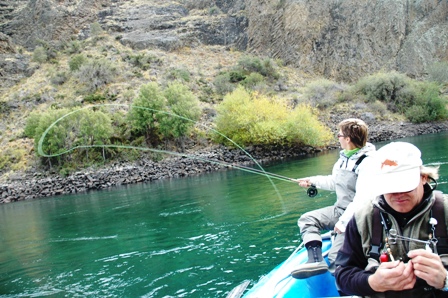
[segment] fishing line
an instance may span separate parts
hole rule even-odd
[[[38,154],[44,157],[55,157],[72,152],[76,149],[87,148],[114,148],[133,149],[158,153],[162,153],[196,159],[204,161],[234,168],[244,171],[265,176],[269,180],[281,202],[283,214],[286,214],[286,210],[283,199],[278,189],[272,180],[273,179],[278,179],[284,181],[292,182],[296,180],[283,176],[266,172],[262,166],[258,163],[254,157],[243,148],[227,136],[216,130],[203,124],[197,122],[190,119],[170,112],[132,105],[122,104],[101,104],[97,105],[89,105],[70,112],[62,116],[52,123],[44,132],[39,140],[37,150]],[[164,150],[124,145],[78,145],[57,153],[51,154],[47,154],[43,152],[43,143],[46,136],[55,125],[67,117],[83,110],[98,107],[113,107],[117,107],[136,108],[165,114],[185,120],[199,125],[221,136],[230,142],[247,155],[260,169],[257,169],[228,163],[221,161],[216,161],[195,156]]]

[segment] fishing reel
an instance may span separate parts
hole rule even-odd
[[[312,185],[307,189],[307,195],[310,197],[315,197],[318,193],[318,191],[315,185],[314,184],[310,184]]]

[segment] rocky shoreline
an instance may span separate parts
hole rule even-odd
[[[139,183],[146,183],[157,180],[192,176],[232,168],[236,165],[248,166],[255,163],[246,153],[239,149],[229,149],[223,146],[214,146],[209,148],[186,154],[182,156],[169,157],[159,162],[143,159],[133,163],[115,163],[103,169],[78,172],[66,177],[62,177],[57,175],[41,177],[45,174],[37,173],[28,174],[0,186],[0,203],[7,203],[66,194],[79,193],[104,189],[116,186]],[[399,139],[404,137],[448,131],[448,121],[432,123],[414,124],[405,122],[399,123],[369,123],[369,141],[374,143],[384,141]],[[270,161],[291,159],[316,153],[325,150],[337,150],[337,145],[324,148],[303,147],[299,148],[275,147],[251,147],[245,149],[258,163],[262,164]],[[338,123],[342,119],[339,115],[338,119],[332,119],[332,122]]]

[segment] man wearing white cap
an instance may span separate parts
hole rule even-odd
[[[420,149],[409,143],[403,142],[393,142],[381,148],[367,161],[371,173],[363,185],[376,197],[371,204],[367,204],[357,211],[347,225],[345,241],[336,258],[335,279],[341,294],[374,297],[448,297],[448,254],[447,231],[448,197],[434,190],[428,182],[438,179],[438,168],[422,166]]]

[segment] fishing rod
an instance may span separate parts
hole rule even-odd
[[[269,176],[272,178],[290,182],[297,182],[297,180],[295,179],[280,175],[253,168],[241,165],[229,164],[227,164],[231,167],[241,170],[257,174],[266,175],[264,176]]]
[[[228,164],[231,167],[241,170],[256,174],[259,174],[284,181],[297,183],[298,181],[299,180],[280,175],[273,173],[271,173],[253,168],[240,165]],[[314,184],[310,184],[312,185],[307,189],[307,194],[309,197],[313,197],[317,196],[318,192],[317,188]]]

